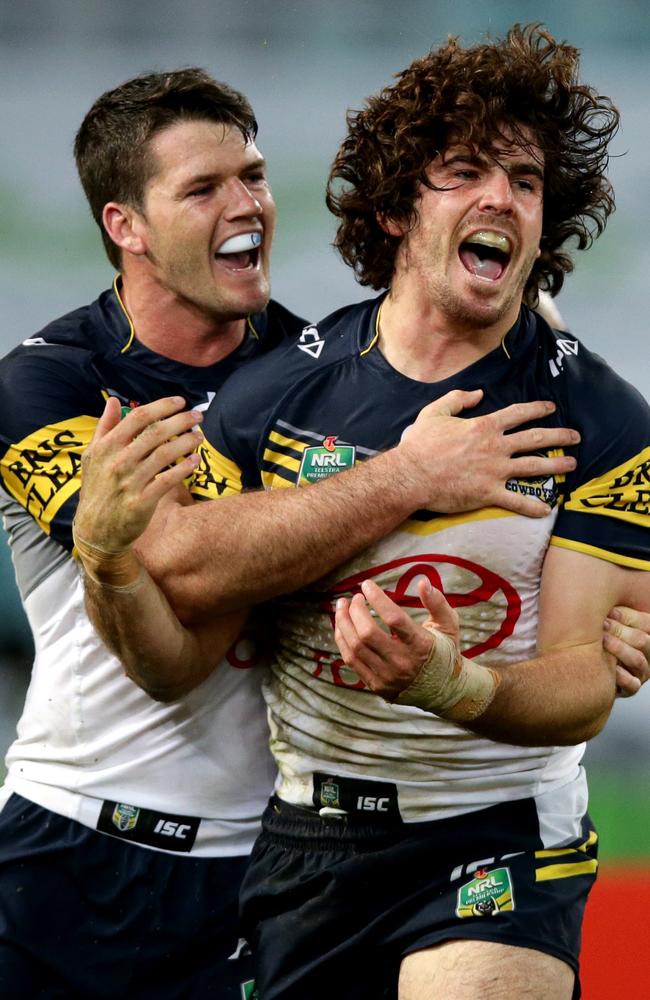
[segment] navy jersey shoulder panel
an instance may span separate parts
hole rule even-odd
[[[206,415],[202,430],[207,440],[215,449],[236,461],[243,472],[246,485],[253,485],[258,480],[258,451],[264,437],[264,432],[285,399],[294,395],[313,379],[320,378],[359,353],[361,340],[376,307],[376,300],[338,310],[317,324],[304,327],[297,338],[288,341],[263,357],[255,360],[231,377]]]
[[[136,350],[124,352],[128,322],[112,289],[90,305],[77,310],[51,323],[0,361],[0,485],[39,525],[44,532],[70,550],[72,546],[71,525],[77,500],[81,454],[88,444],[108,394],[118,396],[124,405],[138,405],[168,395],[184,395],[190,405],[206,408],[226,378],[249,358],[296,334],[303,321],[275,302],[268,311],[251,318],[244,342],[246,348],[209,367],[195,367],[167,359],[137,344]]]
[[[558,544],[608,558],[633,568],[650,568],[650,408],[641,394],[602,359],[574,337],[565,333],[554,333],[555,354],[551,343],[545,359],[564,423],[579,430],[582,439],[575,451],[578,464],[576,470],[568,476],[564,485],[564,503],[560,510],[553,535]]]

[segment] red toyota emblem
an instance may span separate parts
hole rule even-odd
[[[334,624],[335,599],[342,593],[360,593],[360,583],[371,577],[378,582],[382,574],[392,571],[401,566],[405,568],[394,584],[394,590],[384,588],[388,597],[401,607],[422,608],[419,596],[408,591],[414,579],[425,576],[434,587],[442,592],[451,606],[455,609],[469,607],[489,601],[501,591],[505,600],[504,617],[496,631],[486,639],[464,650],[463,655],[470,658],[497,647],[512,634],[521,612],[521,600],[515,588],[501,576],[472,561],[455,556],[432,553],[398,559],[364,570],[338,582],[331,590],[332,600],[325,606]],[[446,591],[436,565],[450,564],[466,570],[478,580],[477,585],[467,592],[458,593]]]

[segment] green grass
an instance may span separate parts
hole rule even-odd
[[[599,772],[592,769],[589,776],[590,794],[589,812],[599,832],[599,855],[601,859],[625,862],[650,862],[650,781],[647,770],[630,778],[625,773]]]

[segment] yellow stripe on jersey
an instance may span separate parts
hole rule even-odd
[[[623,566],[634,569],[650,571],[650,561],[622,555],[587,544],[560,537],[552,536],[549,544],[580,552]]]
[[[610,471],[582,485],[571,494],[564,505],[566,509],[580,512],[609,516],[642,526],[650,526],[650,446],[641,452]]]
[[[546,881],[596,873],[598,866],[598,862],[595,858],[590,860],[553,865],[537,868],[536,873],[536,882]]]
[[[295,450],[301,454],[307,446],[306,442],[301,441],[297,439],[288,437],[275,429],[268,434],[268,441],[286,448]]]
[[[535,852],[535,858],[555,857],[568,854],[580,852],[585,852],[598,841],[598,836],[596,832],[592,830],[589,834],[587,840],[582,844],[575,847],[567,847],[554,849],[540,850]]]
[[[81,455],[89,443],[97,424],[97,418],[84,415],[45,426],[9,447],[0,461],[0,474],[7,490],[37,522],[45,533],[50,534],[52,521],[65,502],[80,489],[80,477]]]
[[[480,510],[458,514],[440,515],[425,521],[410,518],[401,525],[399,530],[419,535],[428,535],[463,524],[467,524],[471,522],[516,516],[514,512],[509,511],[496,507],[489,507]]]
[[[276,465],[286,469],[290,473],[295,474],[296,480],[300,469],[301,459],[278,452],[267,448],[264,452],[263,457],[264,463]]]
[[[205,438],[197,449],[201,459],[200,464],[190,479],[189,488],[192,495],[202,499],[217,499],[223,496],[241,493],[243,488],[241,471],[235,463],[212,446]]]
[[[289,480],[284,477],[272,472],[262,470],[261,475],[262,486],[266,489],[291,488],[296,488],[296,482]]]

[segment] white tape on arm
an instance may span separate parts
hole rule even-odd
[[[443,633],[432,630],[433,645],[430,655],[409,687],[402,691],[395,701],[400,704],[412,705],[434,713],[439,716],[460,723],[474,719],[482,714],[494,698],[499,682],[499,675],[490,668],[483,667],[462,656],[458,651],[453,639]]]
[[[112,552],[90,543],[80,537],[73,522],[72,531],[76,554],[81,562],[87,575],[102,587],[115,591],[129,593],[139,588],[144,579],[142,567],[134,553],[130,547],[120,552]]]

